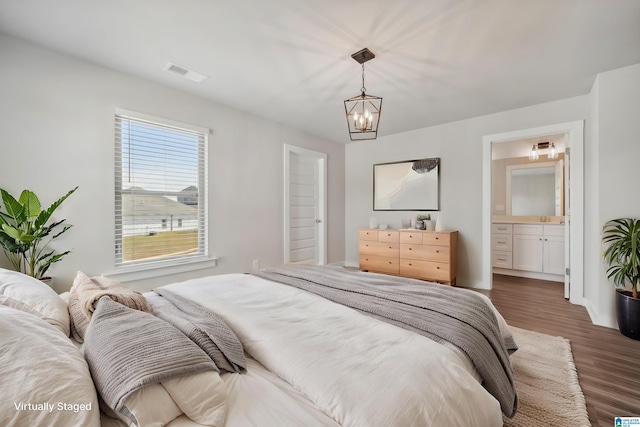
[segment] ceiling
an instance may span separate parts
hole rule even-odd
[[[640,63],[640,0],[327,0],[319,1],[281,0],[120,0],[98,1],[76,0],[0,0],[0,31],[120,71],[147,79],[341,142],[349,142],[343,100],[360,93],[361,67],[349,55],[367,46],[377,57],[366,63],[366,93],[384,97],[380,131],[381,136],[588,93],[598,72]],[[169,61],[210,76],[203,84],[195,83],[162,70]]]

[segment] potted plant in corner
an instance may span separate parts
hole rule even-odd
[[[613,281],[616,287],[616,308],[618,325],[621,333],[626,336],[636,340],[640,340],[640,301],[638,294],[640,283],[640,220],[631,218],[621,218],[608,221],[603,226],[602,242],[605,246],[604,257],[605,261],[609,266],[607,270],[607,277]]]
[[[77,186],[44,210],[38,198],[32,191],[24,190],[18,199],[14,197],[4,189],[0,189],[0,193],[6,212],[0,211],[0,245],[15,270],[47,282],[45,275],[51,265],[63,259],[70,251],[58,253],[49,248],[49,244],[69,229],[72,225],[65,225],[65,219],[49,223],[52,215],[55,211],[78,187]]]

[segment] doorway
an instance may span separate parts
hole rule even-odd
[[[314,264],[326,264],[326,235],[327,231],[326,216],[326,170],[327,154],[285,144],[284,149],[284,164],[285,168],[284,187],[284,263]]]
[[[571,210],[565,213],[570,219],[565,226],[567,233],[566,239],[569,243],[565,252],[568,268],[566,272],[570,277],[571,284],[566,295],[572,303],[584,305],[583,290],[583,224],[584,220],[583,203],[583,184],[584,180],[583,171],[584,121],[575,121],[566,123],[484,136],[483,141],[483,281],[492,287],[493,258],[492,253],[492,228],[495,212],[493,204],[492,183],[492,153],[499,143],[547,136],[557,134],[565,134],[566,147],[570,148],[571,162],[571,167],[566,170],[572,191],[564,193]]]

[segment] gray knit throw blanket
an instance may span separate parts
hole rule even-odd
[[[193,302],[166,289],[160,288],[147,295],[147,299],[155,316],[166,321],[181,331],[207,353],[220,369],[229,372],[241,373],[246,371],[246,363],[243,346],[233,331],[228,327],[224,321],[208,310]]]
[[[88,363],[93,380],[102,399],[110,409],[138,424],[134,416],[125,405],[126,398],[139,389],[149,384],[156,383],[166,379],[208,370],[217,370],[216,366],[209,356],[184,334],[168,323],[148,313],[131,309],[103,295],[96,303],[90,326],[85,334],[85,357]]]
[[[499,402],[503,413],[509,417],[514,417],[517,407],[517,399],[512,368],[509,359],[508,347],[512,350],[518,349],[512,339],[503,339],[494,312],[481,297],[471,291],[410,279],[324,266],[298,265],[289,265],[264,270],[254,275],[273,281],[293,286],[315,294],[337,303],[350,307],[364,314],[417,333],[440,342],[446,341],[458,347],[468,355],[483,380],[483,385]]]

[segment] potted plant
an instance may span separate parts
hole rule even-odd
[[[423,215],[418,215],[417,217],[416,224],[416,228],[420,229],[429,230],[433,231],[433,224],[431,220],[431,216],[430,214],[427,214]],[[418,226],[419,223],[422,223],[422,226]]]
[[[633,339],[640,340],[640,301],[638,294],[640,283],[640,220],[631,218],[621,218],[608,221],[603,226],[602,242],[605,246],[604,257],[605,261],[609,266],[607,270],[607,277],[613,281],[616,287],[616,310],[619,329],[622,334]]]
[[[77,186],[44,210],[37,196],[31,190],[24,190],[17,199],[4,189],[0,189],[0,193],[6,212],[0,211],[0,245],[15,270],[39,279],[47,279],[45,275],[51,265],[63,259],[70,251],[58,253],[48,247],[50,243],[68,230],[72,225],[65,225],[65,219],[49,223],[52,215],[55,211],[78,187]]]

